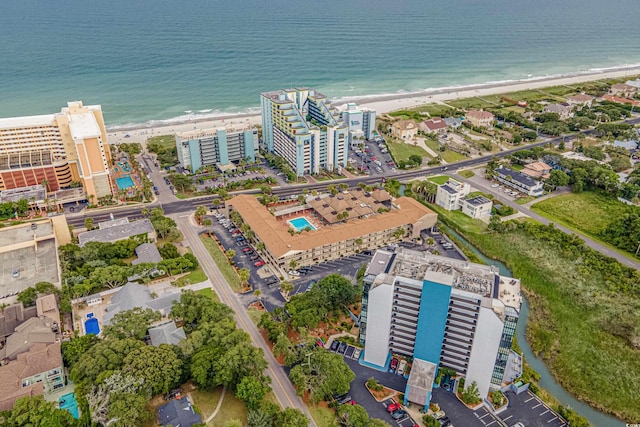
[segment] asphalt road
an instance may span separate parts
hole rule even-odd
[[[235,313],[235,318],[238,326],[248,333],[256,346],[262,349],[268,364],[267,373],[272,381],[271,386],[278,401],[282,407],[291,407],[299,409],[309,418],[311,426],[317,426],[303,401],[297,396],[294,388],[281,366],[277,362],[257,328],[248,317],[244,306],[230,289],[226,283],[220,271],[199,238],[198,234],[190,222],[188,215],[179,215],[173,217],[176,221],[185,238],[210,280],[213,288],[222,302],[231,308]]]

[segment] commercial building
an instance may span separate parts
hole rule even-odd
[[[284,271],[288,271],[293,260],[297,266],[307,266],[355,254],[363,250],[379,248],[406,238],[417,239],[421,237],[421,232],[434,226],[438,215],[414,199],[403,197],[393,200],[386,191],[378,189],[370,193],[358,188],[337,194],[320,197],[310,197],[305,205],[295,205],[272,211],[260,204],[254,196],[240,195],[226,202],[227,215],[232,218],[235,211],[243,222],[247,224],[254,233],[252,244],[264,244],[263,256],[266,261]]]
[[[337,109],[332,106],[325,95],[307,87],[261,93],[261,97],[263,143],[266,151],[277,154],[287,160],[297,175],[316,174],[322,170],[337,171],[347,166],[348,152],[348,126],[343,122]]]
[[[461,209],[463,213],[472,218],[476,219],[488,216],[491,214],[493,202],[489,199],[485,197],[481,196],[471,198],[462,200],[460,204]]]
[[[486,111],[480,110],[469,110],[465,116],[465,120],[469,122],[474,126],[481,127],[487,127],[487,128],[491,127],[495,117],[492,113]]]
[[[365,344],[363,363],[386,369],[393,354],[414,359],[404,399],[428,407],[434,381],[440,366],[456,371],[455,382],[464,377],[466,386],[475,381],[482,397],[486,396],[490,389],[512,381],[521,373],[520,359],[510,350],[522,300],[519,280],[500,275],[497,268],[429,254],[399,247],[395,251],[378,250],[365,273],[362,306],[360,340]]]
[[[128,218],[123,218],[112,221],[105,221],[98,224],[99,229],[79,233],[78,238],[79,245],[82,246],[89,242],[95,242],[112,243],[121,240],[140,235],[144,235],[147,240],[153,242],[156,238],[156,232],[150,220],[145,218],[137,221],[129,222]]]
[[[444,184],[438,185],[436,196],[436,204],[449,211],[460,209],[462,199],[470,193],[470,185],[466,183],[462,183],[457,181],[452,178],[449,178],[448,182]]]
[[[232,129],[218,128],[179,133],[175,135],[177,152],[179,161],[182,166],[194,173],[203,166],[216,166],[222,171],[233,162],[239,162],[243,161],[254,162],[259,151],[257,129],[253,128],[239,129]]]
[[[0,190],[21,188],[45,183],[48,191],[56,191],[60,189],[73,187],[75,181],[81,183],[88,197],[101,197],[113,194],[113,185],[110,178],[109,166],[111,158],[101,107],[99,105],[83,106],[81,101],[70,102],[59,113],[44,115],[0,119]]]
[[[349,134],[349,141],[352,145],[359,140],[373,140],[376,126],[376,111],[372,109],[364,107],[359,107],[354,103],[349,103],[341,108],[341,119],[347,126]]]
[[[495,170],[494,178],[500,182],[521,192],[531,196],[539,196],[543,194],[543,182],[535,180],[529,176],[523,173],[506,168],[500,167]]]

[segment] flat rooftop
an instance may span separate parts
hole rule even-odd
[[[96,138],[101,136],[101,130],[94,115],[90,112],[85,112],[83,113],[75,113],[69,115],[69,124],[71,135],[74,139]]]
[[[226,131],[228,134],[232,134],[247,131],[257,131],[256,127],[248,126],[243,127],[231,128],[222,127],[202,129],[181,132],[177,132],[176,136],[183,140],[190,140],[206,138],[211,137],[215,137],[220,130]]]
[[[492,203],[492,201],[487,198],[483,196],[479,196],[468,199],[464,201],[474,206],[480,206],[488,203]]]
[[[32,229],[31,223],[22,224],[1,229],[0,230],[0,252],[3,252],[3,248],[13,245],[28,242],[32,242],[36,239],[45,238],[49,236],[54,240],[54,234],[53,225],[48,221],[34,221],[35,229]]]
[[[137,235],[151,233],[155,231],[149,219],[144,219],[136,221],[113,226],[101,229],[88,231],[78,235],[79,245],[82,246],[87,243],[95,241],[100,242],[112,242],[128,238]]]
[[[0,130],[7,129],[47,126],[52,125],[54,120],[55,116],[54,114],[49,114],[45,115],[29,116],[18,117],[4,118],[0,118]]]
[[[56,244],[54,238],[38,242],[37,247],[33,246],[2,253],[0,253],[0,302],[2,302],[2,298],[30,287],[34,286],[36,283],[44,281],[58,285],[60,281],[58,270],[58,261]],[[18,270],[18,277],[14,277],[13,271]]]

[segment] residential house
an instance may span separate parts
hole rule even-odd
[[[392,124],[391,129],[391,136],[401,139],[406,140],[412,139],[416,134],[418,129],[418,125],[412,120],[398,120]]]
[[[448,127],[452,129],[456,129],[460,127],[462,124],[463,120],[459,118],[452,117],[448,117],[443,119]]]
[[[581,93],[581,94],[572,95],[567,97],[567,103],[571,106],[587,107],[591,107],[595,97],[585,94]]]
[[[634,85],[630,85],[628,81],[627,83],[621,83],[612,85],[609,91],[610,94],[616,96],[620,96],[624,97],[631,96],[639,91],[640,91],[640,88]]]
[[[449,178],[448,182],[437,187],[436,200],[436,204],[449,211],[460,209],[461,200],[470,193],[470,188],[469,184],[459,182],[451,178]]]
[[[627,149],[631,155],[635,154],[638,150],[639,146],[639,141],[637,140],[626,140],[622,141],[620,140],[616,140],[613,144],[614,147]]]
[[[462,212],[472,218],[477,219],[482,217],[489,216],[491,213],[493,202],[489,199],[485,197],[481,196],[466,199],[461,200],[461,208]]]
[[[491,127],[494,120],[494,115],[489,112],[481,110],[469,110],[465,116],[465,120],[469,122],[474,126],[481,127],[487,127],[487,128]]]
[[[635,88],[636,92],[639,92],[640,90],[640,78],[638,78],[638,79],[626,81],[625,84],[628,86]]]
[[[533,178],[538,178],[545,179],[549,178],[552,167],[543,162],[533,162],[528,164],[524,165],[523,173]]]
[[[635,107],[640,105],[640,102],[629,99],[611,95],[605,95],[604,94],[603,99],[610,102],[618,103],[629,104]]]
[[[106,308],[106,313],[102,316],[104,325],[108,325],[115,314],[139,307],[143,309],[150,308],[161,313],[164,318],[168,315],[174,301],[179,301],[180,297],[180,292],[171,293],[167,295],[155,298],[148,287],[133,282],[129,282],[118,290],[116,294],[112,296],[110,301]],[[91,297],[86,298],[91,300]]]
[[[133,260],[131,264],[136,265],[142,263],[152,263],[156,264],[163,260],[162,256],[161,256],[157,247],[154,243],[145,243],[140,245],[135,248],[135,252],[137,259]]]
[[[439,134],[446,133],[447,129],[447,124],[442,118],[436,117],[437,118],[432,118],[419,123],[418,126],[419,129],[426,133],[435,133]]]
[[[151,345],[158,347],[162,344],[178,345],[181,340],[186,339],[186,335],[182,327],[178,328],[173,320],[171,321],[148,329]]]
[[[168,403],[159,407],[157,413],[157,420],[162,426],[169,427],[190,427],[194,425],[203,423],[201,416],[194,409],[187,396],[177,399],[173,399]]]
[[[567,120],[573,116],[573,110],[572,106],[568,103],[561,103],[559,104],[549,104],[544,107],[543,112],[546,113],[555,113],[559,115],[560,120]]]
[[[495,170],[495,179],[504,184],[520,192],[533,196],[539,196],[543,194],[543,183],[535,180],[529,176],[520,172],[509,169],[508,168],[500,167]]]

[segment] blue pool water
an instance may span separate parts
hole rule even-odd
[[[312,230],[316,230],[316,228],[304,217],[300,217],[298,218],[292,219],[288,221],[291,226],[298,231],[302,231],[307,228],[311,229]]]
[[[120,190],[124,190],[130,188],[135,187],[135,185],[131,177],[127,175],[119,178],[116,178],[116,182],[118,187]]]
[[[85,328],[86,334],[91,334],[98,335],[100,332],[99,322],[98,319],[94,318],[90,318],[85,321]]]
[[[59,398],[59,408],[64,409],[70,412],[74,418],[78,419],[79,417],[78,405],[76,401],[74,393],[71,393],[64,395]]]

